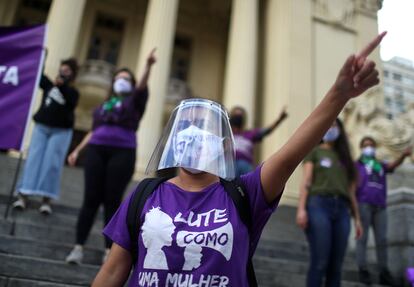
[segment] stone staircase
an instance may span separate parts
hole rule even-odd
[[[10,189],[16,164],[16,159],[0,154],[0,287],[18,287],[22,286],[37,287],[52,287],[89,286],[99,268],[103,252],[103,239],[101,235],[102,221],[98,219],[93,229],[85,248],[85,263],[79,266],[65,264],[64,258],[72,248],[75,236],[75,227],[78,210],[81,202],[83,189],[83,177],[81,169],[65,168],[62,183],[61,201],[54,205],[54,213],[50,216],[44,216],[38,213],[39,202],[33,202],[25,212],[12,211],[7,221],[3,217],[7,200],[7,194]],[[308,248],[303,234],[294,224],[295,209],[282,205],[271,219],[263,234],[254,259],[255,266],[260,286],[266,287],[275,286],[285,287],[305,286],[305,282],[308,262]],[[363,286],[357,282],[357,271],[353,255],[351,251],[346,258],[343,274],[343,287]]]

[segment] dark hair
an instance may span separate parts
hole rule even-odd
[[[129,74],[131,81],[132,86],[135,87],[136,85],[136,79],[132,71],[129,69],[125,67],[119,69],[114,72],[112,77],[110,90],[108,95],[106,99],[107,101],[114,93],[113,88],[113,84],[117,75],[122,72],[125,72]]]
[[[370,136],[364,136],[361,140],[359,144],[360,148],[362,148],[363,143],[367,140],[368,140],[374,143],[375,147],[377,144],[374,138]]]
[[[349,144],[346,132],[342,122],[340,119],[336,119],[337,126],[339,127],[340,131],[339,137],[338,137],[334,143],[333,148],[339,157],[340,161],[344,164],[347,174],[348,179],[352,181],[356,179],[357,175],[354,163],[350,153]]]
[[[72,73],[72,78],[70,79],[75,80],[76,78],[78,73],[78,69],[79,67],[76,59],[74,58],[69,58],[61,61],[60,65],[66,65],[71,69]]]
[[[241,106],[235,106],[231,109],[229,117],[231,118],[236,110],[240,111],[242,114],[242,120],[243,118],[241,126],[243,128],[245,125],[247,121],[247,113],[245,109]]]
[[[234,111],[238,110],[242,112],[243,116],[244,117],[246,118],[247,117],[247,113],[245,109],[243,107],[239,106],[235,106],[231,109],[230,114],[231,115]]]

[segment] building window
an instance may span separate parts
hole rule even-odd
[[[192,47],[192,42],[190,38],[182,36],[176,36],[174,43],[174,47],[173,54],[171,69],[171,78],[178,79],[178,80],[187,81],[189,73]]]
[[[401,81],[402,77],[401,74],[395,73],[393,73],[393,79],[397,81]]]
[[[51,4],[51,0],[23,0],[20,4],[16,16],[15,21],[15,25],[20,26],[39,24],[46,23],[48,14]]]
[[[118,18],[103,14],[98,14],[96,18],[95,24],[93,30],[87,58],[89,59],[100,60],[116,65],[118,60],[119,55],[124,32],[124,19]]]

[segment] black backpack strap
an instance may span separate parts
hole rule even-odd
[[[171,177],[163,177],[161,178],[147,178],[141,181],[133,192],[133,194],[129,203],[127,214],[127,223],[128,231],[130,236],[131,248],[131,255],[133,264],[135,264],[137,260],[138,256],[138,237],[139,229],[141,225],[140,217],[145,204],[150,195],[154,192],[158,185],[165,181]]]
[[[249,234],[251,234],[252,226],[252,217],[250,209],[249,199],[246,193],[243,185],[239,178],[232,181],[228,181],[223,179],[220,180],[226,191],[232,199],[235,206],[242,221],[248,229]],[[247,274],[249,283],[249,287],[256,287],[258,286],[256,277],[253,265],[252,258],[249,256],[247,264]]]

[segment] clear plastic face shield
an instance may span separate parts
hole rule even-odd
[[[152,156],[146,171],[146,174],[169,168],[182,167],[194,172],[200,171],[209,173],[228,180],[235,178],[235,160],[234,141],[227,112],[220,104],[209,100],[201,99],[191,99],[182,101],[174,110],[158,144]]]

